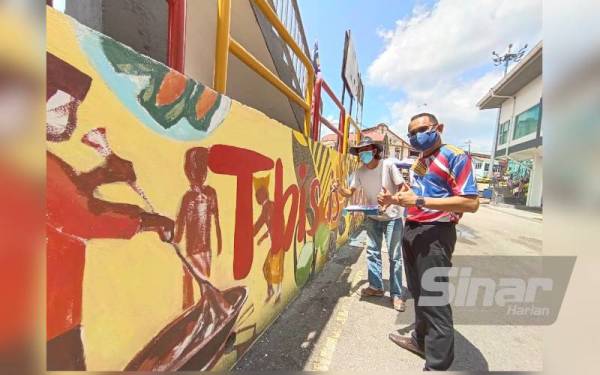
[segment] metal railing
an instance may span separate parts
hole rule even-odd
[[[297,103],[305,111],[304,128],[304,135],[309,136],[315,72],[313,66],[309,58],[289,32],[267,0],[252,0],[277,32],[287,46],[299,60],[306,70],[306,77],[304,81],[304,98],[299,95],[272,72],[253,55],[231,36],[231,0],[218,0],[217,36],[213,87],[220,93],[225,93],[227,80],[229,52],[270,83],[291,100]]]
[[[342,153],[346,154],[350,145],[350,135],[349,133],[351,125],[355,130],[354,134],[355,138],[353,142],[352,141],[353,145],[357,145],[360,141],[362,136],[360,127],[354,119],[350,115],[346,115],[346,123],[344,127],[344,135],[343,139],[344,141],[342,149]]]
[[[269,0],[275,12],[296,43],[301,46],[305,54],[310,57],[310,54],[298,5],[297,0]],[[285,57],[289,66],[293,68],[296,79],[292,82],[299,86],[295,88],[300,92],[305,85],[307,77],[307,72],[298,56],[294,53],[288,45],[285,45]]]
[[[313,107],[312,112],[312,137],[314,141],[319,141],[321,132],[321,124],[325,125],[338,136],[337,145],[338,152],[343,152],[345,143],[344,138],[344,131],[346,120],[345,109],[343,105],[323,78],[319,75],[315,83]],[[323,105],[322,96],[322,90],[324,90],[338,108],[339,112],[339,116],[338,129],[327,119],[322,116],[322,109]]]

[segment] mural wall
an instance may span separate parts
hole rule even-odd
[[[230,99],[48,8],[47,34],[47,367],[53,370],[83,369],[94,370],[223,370],[229,368],[302,287],[359,224],[360,217],[341,214],[346,202],[330,189],[333,179],[344,179],[357,167],[356,161],[308,139],[260,113]]]

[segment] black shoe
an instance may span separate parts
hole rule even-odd
[[[403,336],[396,332],[389,333],[389,339],[396,344],[401,347],[413,353],[418,355],[424,359],[425,356],[424,348],[418,345],[412,337],[407,337]]]

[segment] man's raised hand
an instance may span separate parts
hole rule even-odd
[[[385,187],[382,187],[382,189],[377,198],[378,204],[382,207],[382,211],[383,210],[387,209],[388,206],[394,203],[394,198],[390,193]]]
[[[394,196],[396,203],[397,204],[403,207],[411,207],[416,205],[417,196],[411,189],[408,184],[404,183],[401,188],[399,192]]]

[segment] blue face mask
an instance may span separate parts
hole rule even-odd
[[[364,152],[360,152],[359,155],[361,162],[365,164],[369,164],[373,159],[374,158],[374,154],[373,151],[362,151]]]
[[[430,131],[418,133],[410,137],[409,140],[412,147],[419,151],[425,151],[431,148],[436,144],[440,137],[439,133],[435,130],[428,130]]]

